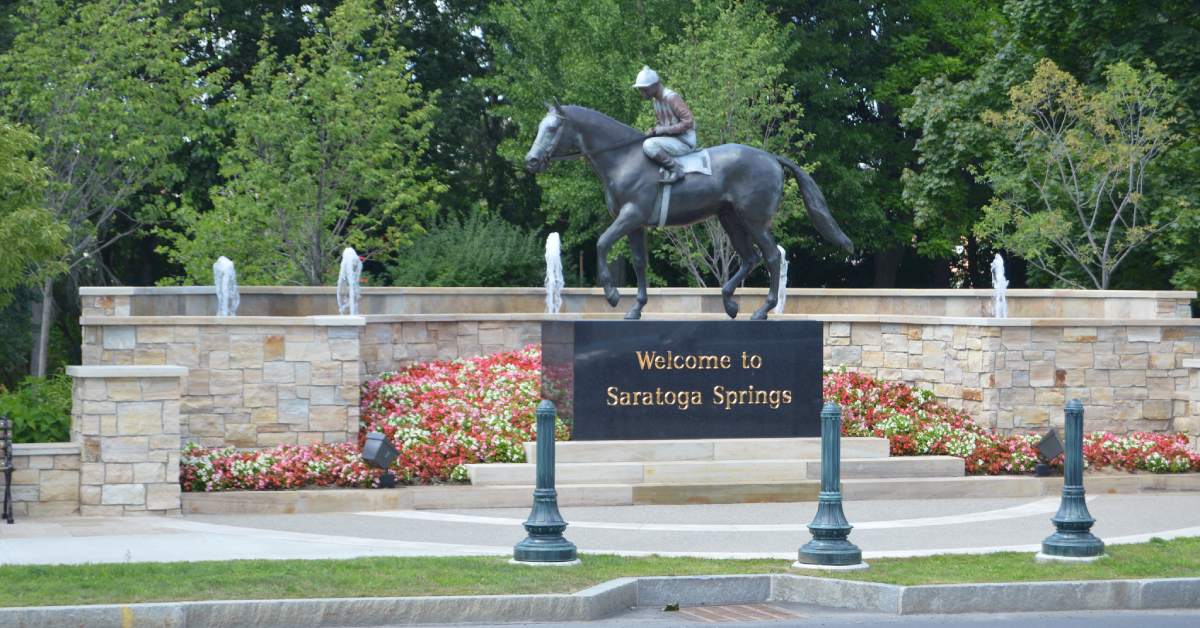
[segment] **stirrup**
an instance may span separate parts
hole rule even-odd
[[[663,168],[659,168],[660,175],[659,182],[663,184],[671,184],[679,182],[683,179],[685,174],[680,166],[673,169]]]

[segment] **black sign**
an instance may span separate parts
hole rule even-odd
[[[822,349],[822,323],[815,321],[574,321],[543,323],[543,396],[555,401],[562,417],[573,420],[573,440],[665,439],[820,436]]]

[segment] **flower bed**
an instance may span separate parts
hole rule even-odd
[[[484,462],[525,462],[523,444],[535,439],[535,409],[540,397],[541,349],[532,345],[522,350],[475,358],[417,364],[364,385],[359,441],[335,445],[282,446],[259,452],[203,448],[188,444],[181,463],[181,481],[184,491],[257,490],[293,489],[308,486],[364,487],[377,485],[381,471],[367,467],[361,460],[360,448],[367,432],[383,431],[401,453],[392,469],[404,483],[467,480],[465,464]],[[1030,434],[1005,436],[976,423],[969,415],[939,403],[931,392],[892,382],[881,382],[860,373],[838,372],[824,376],[824,397],[842,405],[844,435],[888,437],[892,455],[949,455],[964,458],[968,474],[1015,474],[1032,472],[1038,460],[1034,448],[1041,436]],[[1084,451],[1087,467],[1164,472],[1200,471],[1200,455],[1190,450],[1186,434],[1132,433],[1122,436],[1096,431],[1085,435]],[[555,430],[558,440],[570,437],[561,419]],[[1061,467],[1061,457],[1052,463]]]
[[[892,455],[949,455],[964,458],[967,473],[994,475],[1032,472],[1037,463],[1035,447],[1041,437],[1035,434],[1002,435],[977,423],[966,414],[939,403],[931,392],[894,382],[880,382],[864,374],[852,372],[826,373],[824,380],[824,397],[840,404],[843,410],[843,435],[888,437]],[[1158,473],[1200,471],[1200,455],[1191,450],[1187,435],[1135,432],[1120,436],[1107,432],[1085,433],[1083,447],[1086,467],[1096,469],[1111,468],[1130,471],[1143,470]],[[1062,467],[1061,455],[1051,465]]]
[[[401,453],[391,469],[402,482],[430,482],[468,479],[464,464],[484,462],[524,462],[524,443],[535,439],[535,412],[540,392],[541,354],[538,346],[532,345],[521,350],[468,359],[446,360],[417,364],[395,373],[387,373],[363,386],[359,441],[336,445],[282,446],[259,452],[242,452],[233,448],[207,449],[188,444],[181,462],[181,481],[184,491],[292,489],[304,486],[360,487],[377,485],[381,471],[367,467],[359,455],[367,432],[383,431]],[[561,421],[556,427],[558,439],[569,438],[566,426]]]

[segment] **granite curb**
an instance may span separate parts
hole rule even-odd
[[[572,594],[204,601],[110,605],[0,608],[0,626],[42,627],[81,626],[100,628],[131,626],[174,628],[195,627],[278,626],[315,627],[488,622],[558,622],[598,620],[634,607],[714,605],[766,602],[788,602],[895,615],[924,614],[997,613],[1098,610],[1200,609],[1200,578],[903,586],[785,574],[755,575],[618,578]]]

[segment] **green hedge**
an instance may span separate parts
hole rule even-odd
[[[0,386],[0,416],[6,416],[13,421],[13,443],[26,443],[67,442],[69,438],[72,397],[71,378],[63,373],[46,378],[26,377],[15,390],[5,391]]]

